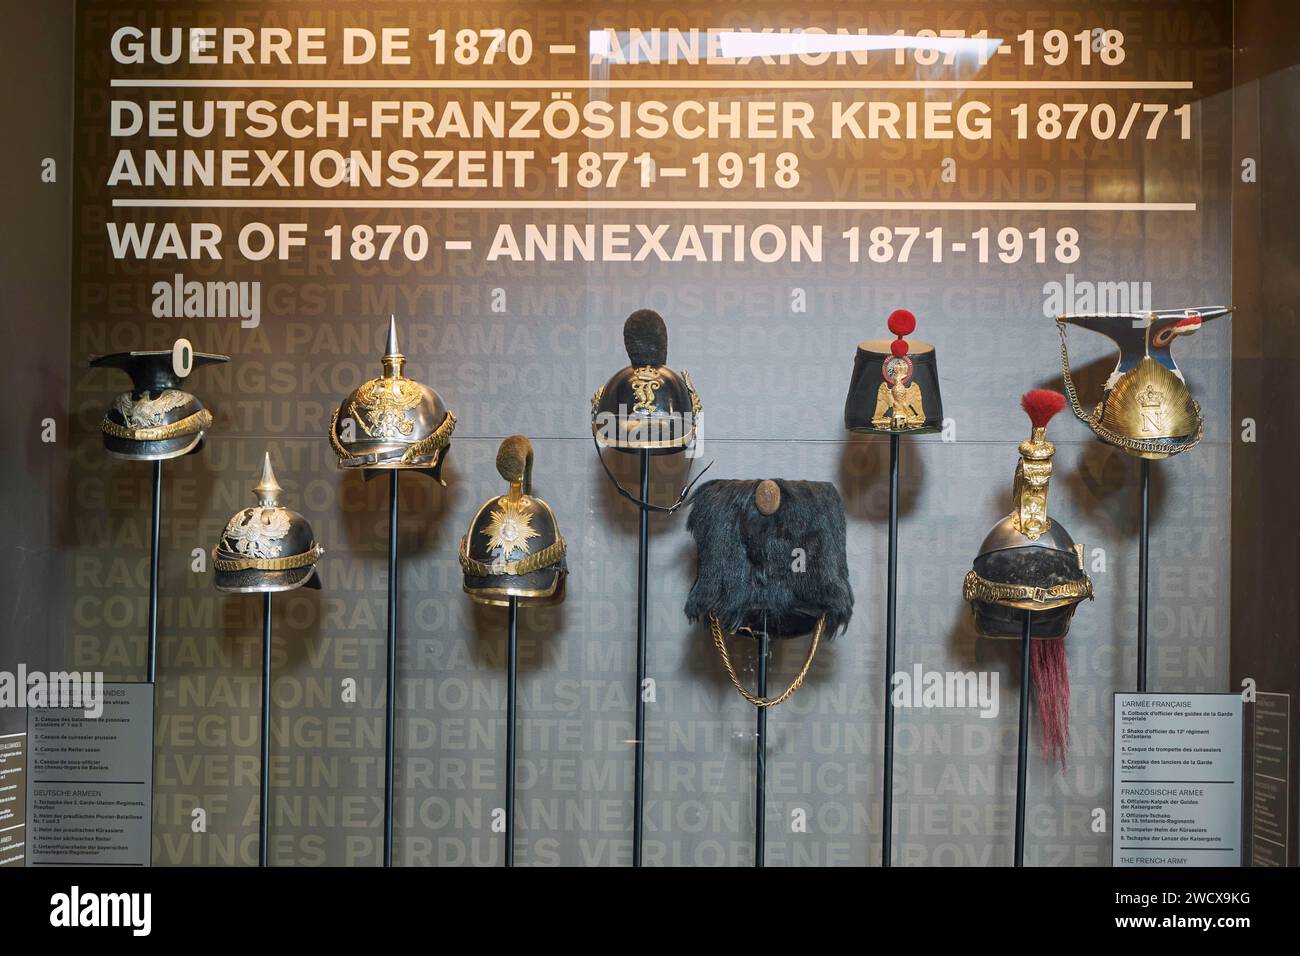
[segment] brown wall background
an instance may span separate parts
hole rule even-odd
[[[1247,0],[1236,5],[1236,84],[1233,92],[1237,158],[1255,158],[1259,167],[1259,182],[1234,186],[1233,249],[1233,295],[1240,310],[1233,334],[1233,417],[1239,428],[1247,417],[1257,423],[1256,443],[1233,443],[1233,519],[1232,684],[1251,678],[1261,691],[1290,695],[1289,741],[1288,864],[1297,863],[1297,789],[1294,776],[1300,764],[1300,727],[1295,706],[1300,693],[1300,490],[1294,478],[1299,461],[1294,437],[1300,425],[1300,408],[1293,396],[1300,345],[1297,304],[1300,299],[1300,234],[1293,211],[1300,200],[1300,140],[1293,121],[1300,103],[1300,46],[1288,32],[1275,30],[1276,5]],[[1247,741],[1251,743],[1251,709],[1247,709]]]
[[[273,864],[374,863],[378,855],[378,772],[382,753],[385,485],[337,473],[323,435],[330,411],[351,386],[376,372],[386,314],[398,313],[411,375],[436,386],[460,419],[444,491],[421,479],[404,481],[399,863],[495,863],[501,847],[486,825],[503,783],[503,616],[472,609],[460,592],[455,546],[474,509],[499,486],[490,464],[500,437],[522,430],[538,445],[537,481],[571,543],[571,595],[564,609],[526,615],[521,647],[521,861],[607,864],[622,859],[628,843],[635,516],[609,489],[586,436],[587,396],[625,361],[617,340],[622,317],[638,306],[658,307],[670,325],[670,364],[690,369],[705,401],[712,477],[782,476],[836,481],[846,502],[857,613],[849,633],[819,659],[813,681],[771,721],[769,862],[865,863],[877,860],[886,446],[842,433],[839,416],[856,341],[880,334],[888,310],[905,303],[922,318],[918,335],[937,343],[946,411],[957,420],[957,442],[920,439],[905,446],[900,667],[997,670],[1002,682],[1001,717],[910,710],[899,714],[898,862],[999,864],[1009,856],[1017,683],[1014,653],[974,639],[959,581],[984,532],[1003,512],[1023,423],[1014,400],[1028,386],[1059,386],[1054,328],[1042,314],[1042,285],[1072,271],[1083,280],[1151,279],[1156,307],[1230,298],[1243,308],[1231,326],[1207,327],[1178,352],[1210,429],[1200,449],[1156,468],[1152,685],[1163,690],[1229,690],[1239,673],[1288,673],[1280,650],[1237,665],[1243,630],[1293,649],[1295,612],[1267,616],[1296,590],[1284,572],[1295,514],[1249,512],[1254,500],[1285,502],[1289,468],[1267,471],[1247,458],[1281,442],[1288,429],[1231,450],[1240,410],[1285,393],[1295,354],[1242,371],[1255,336],[1241,276],[1257,260],[1263,276],[1287,274],[1285,253],[1250,255],[1235,172],[1244,87],[1231,92],[1233,27],[1228,3],[1044,4],[1025,12],[984,4],[875,4],[881,20],[915,28],[1037,16],[1050,26],[1125,18],[1136,51],[1125,76],[1195,75],[1197,140],[1068,152],[1028,145],[998,159],[963,156],[960,192],[1013,196],[1030,181],[1091,196],[1194,194],[1201,205],[1192,225],[1172,215],[824,214],[831,234],[855,224],[1081,226],[1085,255],[1075,266],[986,268],[954,260],[941,266],[499,266],[437,254],[422,266],[355,267],[327,263],[183,265],[186,277],[264,280],[264,326],[252,335],[225,323],[150,319],[148,286],[177,268],[108,262],[103,220],[141,215],[106,207],[108,67],[105,42],[114,24],[313,22],[375,24],[526,24],[545,39],[574,41],[595,25],[858,22],[860,4],[708,4],[323,3],[289,7],[252,1],[227,5],[78,3],[76,85],[76,195],[72,213],[72,339],[37,387],[70,396],[72,448],[33,463],[73,477],[49,498],[23,471],[3,469],[30,525],[20,537],[66,557],[66,576],[40,572],[42,601],[27,605],[32,656],[64,639],[67,663],[134,680],[142,672],[148,469],[109,461],[98,448],[97,420],[122,382],[83,367],[89,353],[168,345],[179,333],[234,360],[191,383],[218,418],[204,453],[167,466],[155,854],[159,865],[255,860],[258,602],[216,596],[208,576],[189,572],[190,550],[210,547],[228,515],[248,500],[262,451],[271,447],[281,481],[327,545],[324,593],[281,600],[276,623]],[[1109,807],[1110,692],[1132,686],[1137,467],[1068,419],[1052,427],[1059,450],[1051,509],[1081,541],[1107,548],[1096,601],[1080,610],[1070,641],[1075,749],[1069,771],[1055,775],[1034,763],[1030,859],[1037,864],[1108,863],[1110,837],[1087,829],[1092,807]],[[745,863],[751,831],[752,715],[723,679],[704,635],[680,617],[694,559],[680,518],[654,522],[651,670],[662,696],[651,712],[649,861],[660,863]],[[932,146],[884,156],[867,143],[810,162],[809,198],[853,198],[862,188],[843,174],[866,168],[890,199],[923,195],[908,173],[933,170],[944,153]],[[388,214],[369,221],[423,222],[435,234],[482,239],[498,221],[548,221],[549,214],[450,211]],[[50,245],[31,242],[13,281],[26,297],[64,226],[51,225]],[[66,340],[67,289],[50,280],[40,333]],[[1104,375],[1108,346],[1075,334],[1077,361]],[[1290,225],[1271,196],[1259,204],[1259,234],[1276,237]],[[680,462],[656,467],[655,495],[669,496],[683,474]],[[59,223],[31,205],[46,194],[17,191],[27,221]],[[1287,156],[1284,123],[1270,121],[1268,148]],[[233,224],[246,214],[211,211],[174,216]],[[340,704],[338,682],[358,678],[361,703]],[[208,809],[209,834],[189,833],[191,807]],[[799,648],[781,652],[774,681],[799,666]],[[788,832],[793,808],[810,811],[810,834]],[[311,212],[313,232],[357,215]],[[791,314],[790,292],[807,291],[809,312]],[[697,214],[654,214],[653,222],[706,221]],[[1261,85],[1270,117],[1285,94]],[[508,312],[490,312],[494,290],[504,290]],[[33,109],[58,137],[57,114]],[[736,212],[726,222],[772,218]],[[632,462],[615,462],[627,485]]]
[[[0,549],[0,666],[10,670],[18,660],[37,670],[58,666],[62,662],[65,631],[68,475],[72,457],[68,409],[70,380],[69,275],[71,236],[74,3],[70,0],[46,3],[10,5],[0,70],[0,86],[11,92],[4,99],[4,118],[14,140],[0,155],[0,208],[5,209],[6,239],[0,262],[0,308],[9,348],[0,382],[0,399],[9,425],[4,466],[0,468],[0,501],[4,502],[6,546]],[[26,712],[0,709],[0,733],[25,731]],[[58,441],[42,442],[42,421],[55,420]],[[42,181],[44,159],[56,162],[55,181]]]

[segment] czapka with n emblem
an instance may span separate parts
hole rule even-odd
[[[1195,447],[1203,437],[1204,421],[1201,411],[1171,353],[1170,348],[1175,339],[1195,333],[1205,322],[1231,314],[1232,307],[1215,307],[1130,313],[1072,314],[1058,316],[1064,384],[1074,415],[1090,426],[1097,438],[1135,457],[1154,460],[1163,459]],[[1068,350],[1066,325],[1074,325],[1108,336],[1119,348],[1119,360],[1104,385],[1102,398],[1089,415],[1082,406],[1075,387]]]
[[[230,518],[212,554],[216,589],[225,592],[248,593],[282,592],[302,587],[321,588],[316,566],[324,551],[304,516],[283,506],[279,501],[283,491],[275,477],[268,452],[265,456],[261,478],[254,490],[258,504],[243,509]]]
[[[92,358],[89,364],[93,367],[119,368],[131,377],[132,389],[117,396],[100,424],[104,445],[109,454],[122,459],[141,461],[158,461],[180,457],[200,450],[212,421],[212,413],[193,395],[179,388],[181,381],[196,368],[229,361],[228,357],[220,354],[193,352],[186,343],[183,349],[120,352]]]
[[[406,358],[399,350],[396,323],[393,317],[390,322],[385,353],[381,359],[383,374],[362,384],[347,397],[335,412],[330,425],[330,442],[342,468],[424,470],[441,482],[441,472],[457,420],[432,388],[404,376]]]
[[[599,453],[607,447],[623,453],[643,452],[652,455],[668,455],[685,452],[698,439],[702,410],[702,403],[687,371],[679,373],[667,367],[667,332],[663,318],[653,310],[643,309],[630,314],[624,325],[624,343],[630,364],[617,372],[593,395],[591,402],[593,436]],[[620,495],[649,510],[671,513],[684,501],[690,485],[683,491],[674,505],[667,507],[654,505],[622,488],[601,456],[601,463]]]
[[[521,607],[559,604],[564,599],[567,571],[565,542],[552,509],[544,500],[532,494],[531,479],[534,452],[530,440],[521,434],[505,438],[499,449],[496,462],[498,472],[508,484],[508,493],[487,500],[478,511],[461,541],[460,552],[464,591],[480,604],[507,606],[513,597]]]

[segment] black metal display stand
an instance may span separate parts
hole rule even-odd
[[[767,707],[757,707],[756,724],[755,805],[755,867],[765,866],[765,797],[767,738]],[[758,697],[766,698],[768,691],[768,673],[769,637],[765,628],[759,640],[758,681]]]
[[[1017,778],[1014,867],[1023,867],[1024,861],[1026,802],[1028,781],[1027,770],[1030,688],[1031,672],[1032,612],[1026,611],[1024,619],[1021,652],[1021,682],[1019,708],[1019,724],[1017,758]]]
[[[383,866],[393,866],[393,834],[394,800],[396,686],[398,593],[399,471],[393,468],[390,472],[390,517],[388,563],[388,604],[386,646],[386,672],[387,676],[385,732],[384,833]]]
[[[259,867],[268,867],[270,810],[269,799],[270,782],[269,771],[270,745],[272,634],[272,594],[266,591],[263,595],[263,614],[260,735],[260,784],[259,805],[260,809],[259,854]]]
[[[646,720],[645,685],[647,673],[648,565],[648,526],[649,510],[645,504],[649,499],[650,473],[650,451],[643,449],[639,452],[640,478],[637,623],[635,710],[633,841],[633,867],[642,867],[644,829],[643,820],[645,769],[645,742]]]
[[[882,816],[881,821],[882,843],[881,866],[891,867],[894,736],[895,713],[892,698],[892,679],[896,665],[897,548],[898,512],[898,489],[900,434],[890,434],[890,462],[889,495],[887,584],[884,686],[885,721],[883,749],[882,800]]]
[[[514,864],[514,833],[516,774],[516,719],[518,601],[517,597],[510,597],[508,608],[507,681],[506,750],[505,822],[505,842],[504,865],[511,868]]]
[[[157,660],[159,576],[160,574],[160,543],[162,472],[162,460],[153,461],[152,492],[152,510],[150,576],[147,627],[146,670],[146,681],[153,684],[156,680]]]
[[[1138,605],[1137,692],[1147,691],[1148,631],[1149,553],[1150,529],[1150,460],[1142,458],[1140,472],[1140,515],[1138,581]]]

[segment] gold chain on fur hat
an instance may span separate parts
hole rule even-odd
[[[743,686],[736,673],[726,645],[726,636],[720,624],[714,615],[710,614],[709,619],[710,632],[725,669],[733,685],[743,698],[755,707],[765,708],[778,705],[786,700],[801,687],[808,674],[818,648],[825,620],[824,616],[819,618],[813,633],[809,651],[801,669],[787,689],[775,698],[764,698],[754,695]]]

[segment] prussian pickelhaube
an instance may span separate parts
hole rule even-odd
[[[457,420],[434,389],[404,377],[405,357],[398,348],[395,318],[390,320],[386,349],[382,359],[383,375],[364,383],[347,397],[335,412],[330,427],[330,440],[340,467],[368,469],[423,469],[441,481],[440,474]]]
[[[1065,637],[1078,602],[1092,597],[1092,584],[1083,567],[1083,545],[1075,543],[1065,528],[1048,514],[1047,497],[1055,446],[1045,437],[1047,422],[1065,406],[1065,396],[1049,390],[1034,390],[1023,396],[1022,405],[1032,422],[1031,437],[1019,444],[1020,460],[1013,480],[1013,512],[997,523],[986,536],[964,583],[964,596],[971,604],[977,630],[982,636],[994,638],[1021,638],[1026,614],[1031,614],[1031,637],[1052,639]]]
[[[497,455],[497,471],[509,485],[508,493],[486,501],[475,516],[460,544],[460,561],[464,576],[463,590],[477,603],[503,606],[515,597],[519,605],[553,605],[563,601],[567,568],[565,560],[566,544],[550,505],[531,493],[533,450],[530,440],[519,434],[503,440]]]
[[[104,445],[110,455],[128,460],[157,461],[179,457],[200,450],[213,416],[195,396],[179,388],[183,376],[176,372],[173,350],[115,352],[90,359],[90,366],[120,368],[131,377],[133,388],[117,396],[101,423]],[[190,351],[190,371],[205,365],[228,362],[228,356]]]
[[[845,408],[845,428],[860,432],[917,434],[940,430],[943,420],[935,348],[931,343],[906,339],[916,328],[916,318],[909,310],[897,309],[889,317],[887,326],[895,338],[870,340],[859,343]]]
[[[1136,313],[1076,314],[1058,316],[1064,383],[1074,414],[1091,428],[1099,439],[1139,458],[1158,460],[1186,451],[1198,444],[1203,436],[1204,422],[1199,404],[1193,399],[1184,378],[1169,349],[1176,338],[1197,332],[1204,322],[1229,314],[1233,309],[1216,306],[1198,309],[1167,310]],[[1105,383],[1102,398],[1090,415],[1084,412],[1078,397],[1071,372],[1066,335],[1067,323],[1106,335],[1117,344],[1121,352],[1116,366]]]
[[[592,396],[592,431],[599,446],[626,452],[646,450],[655,455],[680,453],[694,440],[698,429],[702,405],[688,374],[684,371],[680,374],[667,367],[667,333],[663,319],[653,310],[639,310],[631,314],[624,324],[624,343],[631,364],[616,373]]]
[[[280,504],[281,489],[276,478],[267,452],[260,481],[254,488],[258,504],[239,511],[228,522],[219,542],[212,551],[216,588],[224,592],[258,593],[287,591],[303,586],[320,589],[316,565],[325,550],[317,541],[310,525],[302,515]]]

